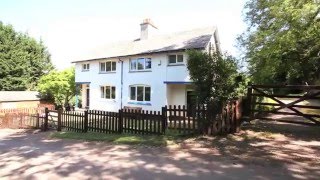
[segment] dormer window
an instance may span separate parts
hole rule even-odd
[[[82,64],[82,71],[89,71],[90,67],[90,64],[88,63],[84,63],[86,64]]]
[[[168,56],[168,64],[170,65],[174,65],[183,64],[184,62],[184,58],[182,54],[171,54],[169,55]]]

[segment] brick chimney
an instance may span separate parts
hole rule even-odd
[[[158,29],[152,22],[149,18],[148,19],[144,19],[142,23],[140,24],[141,28],[140,40],[145,40],[147,39],[156,33]]]

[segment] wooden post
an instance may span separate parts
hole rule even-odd
[[[62,110],[60,107],[58,110],[58,123],[57,121],[58,124],[57,131],[61,131],[61,124],[62,126],[61,120]]]
[[[165,131],[167,127],[166,128],[167,120],[167,113],[166,115],[167,111],[167,106],[163,106],[165,107],[162,107],[162,118],[163,116],[162,121],[162,134],[165,134]]]
[[[36,116],[36,128],[39,128],[40,120],[39,113],[37,113]]]
[[[43,130],[46,131],[48,130],[48,118],[49,112],[48,108],[45,108],[45,114],[44,125]]]
[[[84,128],[83,132],[86,133],[88,132],[88,110],[85,110],[84,113]]]
[[[249,121],[253,120],[254,116],[253,118],[254,113],[253,115],[252,102],[252,83],[250,82],[248,83],[247,94],[247,110],[249,117]]]
[[[239,111],[240,101],[242,100],[238,99],[240,100],[236,100],[234,103],[234,122],[235,120],[234,124],[235,128],[234,126],[234,133],[238,133],[240,130],[240,122]]]
[[[123,110],[121,109],[119,109],[118,124],[118,131],[120,135],[123,131],[123,117],[122,119],[123,115]]]

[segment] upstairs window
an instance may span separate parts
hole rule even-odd
[[[151,64],[151,58],[140,58],[136,59],[130,60],[130,71],[140,71],[151,70],[152,65]]]
[[[131,86],[130,87],[130,100],[137,101],[151,101],[151,87],[146,85],[133,85]]]
[[[108,99],[115,99],[116,95],[115,97],[116,91],[116,87],[114,86],[101,86],[100,88],[101,98]]]
[[[89,71],[90,67],[90,64],[88,63],[84,63],[86,64],[82,64],[82,71]]]
[[[168,55],[168,61],[169,63],[167,64],[171,65],[182,64],[184,63],[184,59],[183,55],[179,54],[171,54],[173,55]]]
[[[100,72],[104,73],[105,72],[116,72],[116,61],[107,61],[105,62],[100,62]]]

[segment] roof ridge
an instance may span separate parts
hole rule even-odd
[[[200,49],[206,47],[212,36],[216,30],[216,26],[208,26],[170,33],[156,35],[145,40],[135,40],[119,41],[105,44],[95,48],[96,49],[92,49],[92,53],[84,57],[78,58],[83,60],[73,61],[73,63],[78,62],[108,58],[120,57],[133,55],[155,53],[189,49]]]

